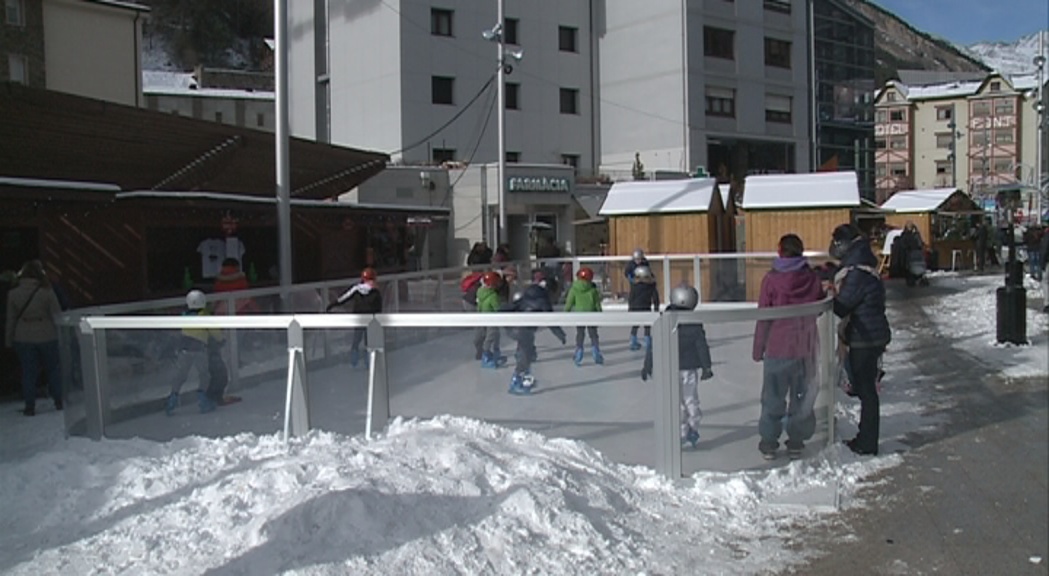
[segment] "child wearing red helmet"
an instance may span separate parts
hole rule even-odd
[[[601,293],[593,283],[594,273],[590,267],[582,267],[577,273],[577,278],[569,289],[564,308],[565,312],[601,312]],[[603,364],[603,357],[600,351],[598,331],[596,326],[578,326],[576,330],[576,347],[574,357],[574,361],[577,366],[581,366],[583,358],[583,346],[586,334],[589,333],[593,359],[596,364]]]
[[[475,336],[475,347],[479,345],[482,351],[481,368],[498,368],[505,364],[508,359],[500,353],[500,328],[496,326],[478,327]],[[503,282],[502,275],[497,272],[490,271],[483,274],[481,280],[481,286],[477,291],[477,311],[483,313],[498,312],[504,303],[501,296],[500,287]]]
[[[361,281],[342,294],[336,301],[327,307],[328,312],[337,307],[350,303],[350,313],[357,314],[375,314],[382,313],[382,295],[377,286],[377,274],[373,268],[367,267],[361,272]],[[360,357],[360,344],[365,340],[366,332],[362,327],[353,330],[353,337],[351,345],[350,360],[351,366],[357,367]]]

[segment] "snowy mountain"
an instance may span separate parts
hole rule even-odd
[[[1043,54],[1049,57],[1049,29],[1025,36],[1011,43],[999,42],[982,42],[963,48],[967,52],[984,63],[992,69],[1007,74],[1018,74],[1034,72],[1035,68],[1033,61],[1039,50],[1039,34],[1042,35]]]

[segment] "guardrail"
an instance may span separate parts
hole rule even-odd
[[[369,365],[366,435],[385,427],[390,417],[390,386],[387,364],[392,328],[467,328],[481,326],[508,328],[514,327],[649,326],[652,330],[654,397],[654,430],[656,446],[656,470],[672,478],[681,477],[681,453],[679,441],[681,391],[678,380],[678,339],[675,335],[680,324],[703,323],[708,324],[816,317],[819,339],[817,384],[809,391],[814,396],[821,392],[824,399],[833,398],[834,346],[834,323],[830,299],[815,303],[797,306],[759,309],[746,303],[699,309],[693,312],[606,312],[599,314],[562,313],[398,313],[369,316],[338,314],[305,314],[195,317],[169,316],[86,316],[79,319],[77,331],[84,397],[85,435],[95,439],[104,438],[110,410],[107,332],[112,330],[215,329],[277,331],[286,334],[287,365],[283,429],[285,439],[304,434],[311,429],[311,420],[304,330],[347,329],[367,329],[366,347],[371,361]],[[827,402],[823,416],[828,424],[829,441],[833,442],[834,404]],[[234,373],[241,368],[234,364]]]

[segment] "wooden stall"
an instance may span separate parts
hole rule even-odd
[[[949,268],[953,265],[960,269],[971,269],[973,260],[973,247],[968,235],[973,217],[983,217],[984,211],[966,192],[953,188],[933,189],[901,191],[894,194],[881,207],[886,213],[886,225],[891,228],[902,229],[910,222],[914,223],[923,239],[937,258],[929,264],[936,268]]]
[[[785,234],[793,233],[801,237],[806,249],[812,251],[825,251],[830,242],[833,230],[839,225],[852,222],[855,211],[861,207],[857,177],[854,172],[825,172],[809,174],[772,175],[748,176],[745,181],[742,206],[744,217],[744,251],[749,252],[777,252],[779,239]],[[753,260],[746,263],[746,293],[748,301],[756,300],[760,290],[760,281],[771,265],[767,260]]]
[[[609,191],[598,213],[609,220],[609,255],[630,255],[638,247],[649,254],[688,254],[713,252],[721,250],[720,237],[724,211],[716,179],[706,178],[656,181],[632,181],[615,183]],[[674,284],[684,281],[692,284],[694,276],[691,263],[683,262],[672,266],[671,277]],[[627,291],[620,266],[618,272],[611,275],[615,292]],[[659,283],[663,281],[663,270],[653,261],[653,270]],[[704,293],[709,294],[709,286],[704,286]]]

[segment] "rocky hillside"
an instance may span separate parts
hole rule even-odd
[[[899,69],[909,69],[966,72],[986,71],[987,67],[983,63],[960,50],[949,42],[918,30],[902,19],[867,0],[843,0],[849,5],[873,21],[876,27],[875,46],[877,66],[876,73],[876,85],[883,85],[885,81],[895,78]]]

